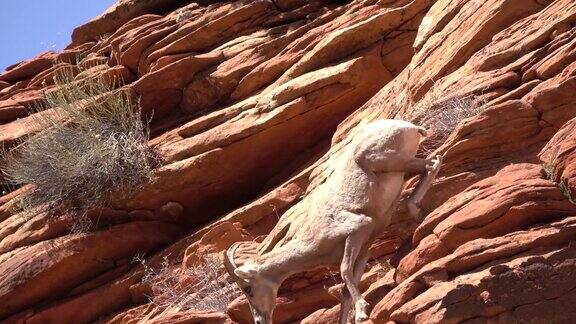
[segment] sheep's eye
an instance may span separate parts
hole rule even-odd
[[[247,286],[244,290],[244,291],[248,296],[252,297],[252,288],[249,286]]]

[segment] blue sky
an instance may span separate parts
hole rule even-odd
[[[70,43],[70,36],[74,28],[94,18],[111,6],[117,0],[0,0],[0,72],[10,65],[35,56],[41,52],[52,49],[61,50]]]

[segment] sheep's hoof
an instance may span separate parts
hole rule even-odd
[[[367,314],[363,313],[359,314],[356,314],[355,319],[355,323],[358,324],[362,323],[368,320],[369,318],[369,316]]]
[[[430,173],[436,172],[440,168],[442,164],[442,160],[441,156],[437,156],[436,159],[428,160],[428,164],[426,166],[426,170]]]
[[[429,171],[435,171],[439,170],[442,164],[442,159],[443,159],[441,155],[437,155],[436,157],[433,161],[433,163]]]
[[[367,310],[368,312],[369,305],[365,300],[361,299],[356,303],[355,308],[355,321],[357,324],[368,320],[369,316],[367,314]]]

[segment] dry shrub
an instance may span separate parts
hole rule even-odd
[[[426,128],[428,133],[428,136],[421,146],[421,155],[427,156],[433,152],[442,145],[458,125],[462,121],[483,112],[485,101],[472,95],[454,95],[448,96],[435,85],[429,91],[428,95],[415,104],[411,104],[398,118],[410,121]]]
[[[218,258],[211,256],[206,256],[198,263],[191,267],[183,269],[177,266],[171,266],[169,260],[165,258],[157,271],[148,265],[142,258],[136,256],[135,261],[142,264],[145,273],[142,281],[152,284],[152,295],[147,297],[159,310],[147,315],[146,320],[156,319],[171,313],[185,311],[212,311],[225,312],[229,303],[242,294],[235,284],[227,281],[227,277],[220,266],[222,262]]]
[[[4,162],[1,170],[5,178],[15,186],[32,184],[32,190],[20,197],[19,206],[25,213],[34,213],[40,210],[63,212],[73,210],[84,210],[107,205],[114,194],[125,196],[130,194],[145,182],[152,178],[154,166],[159,162],[157,156],[147,144],[149,136],[148,124],[142,120],[138,102],[122,89],[114,90],[119,80],[109,80],[94,78],[76,82],[71,71],[63,69],[54,77],[56,86],[45,92],[45,103],[34,108],[34,113],[30,117],[42,131],[32,136],[11,151],[2,153]]]
[[[554,169],[552,162],[546,162],[542,164],[542,169],[547,179],[553,182],[563,194],[565,198],[573,204],[576,205],[576,198],[573,196],[572,191],[568,182],[568,179],[560,177],[555,174]],[[556,149],[556,152],[550,160],[551,161],[555,160],[558,153]]]

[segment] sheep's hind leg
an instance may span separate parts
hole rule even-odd
[[[347,237],[345,244],[343,258],[341,264],[341,272],[342,278],[352,298],[355,308],[355,322],[360,323],[368,319],[367,311],[368,305],[359,291],[355,279],[355,265],[360,252],[367,240],[371,235],[373,228],[373,224],[369,218],[364,216],[369,221],[363,224],[357,224],[361,225],[352,233]]]
[[[422,176],[416,187],[408,199],[407,204],[408,209],[411,215],[417,219],[417,220],[422,221],[424,217],[422,210],[420,206],[422,200],[424,196],[431,186],[439,171],[442,163],[442,157],[438,155],[435,160],[428,160],[425,171]]]

